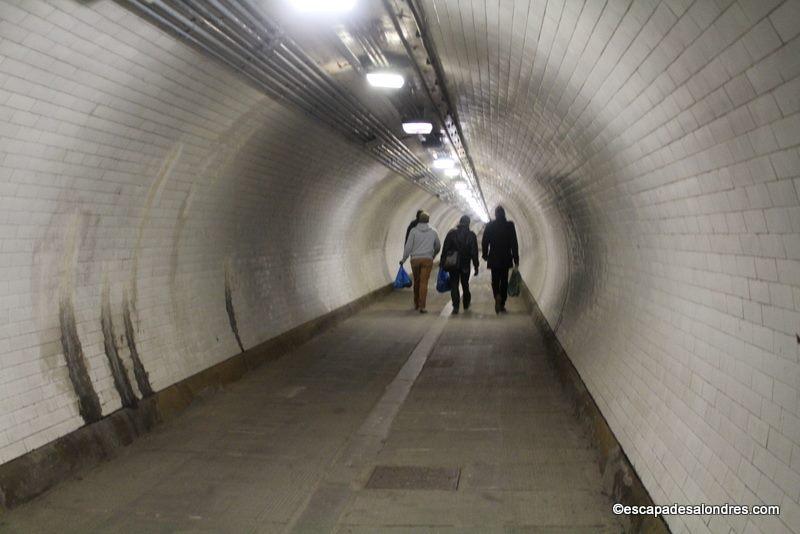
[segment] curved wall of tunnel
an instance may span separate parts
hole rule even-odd
[[[364,151],[302,113],[262,95],[224,68],[111,1],[90,4],[33,2],[18,6],[2,3],[2,195],[1,370],[0,463],[8,461],[135,401],[386,285],[392,280],[402,253],[404,229],[419,207],[430,211],[433,224],[453,225],[459,213],[367,156]]]
[[[800,175],[800,41],[800,7],[796,1],[519,1],[498,3],[428,0],[419,2],[489,205],[504,204],[520,233],[523,277],[656,503],[726,502],[780,504],[782,517],[763,519],[777,531],[800,526],[800,206],[795,181]],[[440,230],[452,225],[459,213],[368,157],[363,150],[298,111],[264,95],[224,68],[110,1],[91,2],[3,2],[0,32],[0,154],[0,370],[0,463],[15,458],[121,406],[125,385],[115,384],[109,342],[128,372],[132,397],[167,386],[386,284],[396,267],[405,226],[419,206],[430,209]],[[675,531],[706,532],[711,526],[700,517],[667,517]],[[85,361],[85,372],[67,367],[70,358]],[[88,389],[76,404],[76,381]]]
[[[798,193],[800,128],[800,3],[779,1],[669,2],[502,2],[487,9],[483,3],[448,0],[424,0],[427,24],[456,102],[459,116],[490,205],[505,203],[521,234],[523,271],[547,319],[656,503],[716,502],[782,503],[782,516],[757,524],[764,532],[800,529],[800,363],[798,359],[800,256]],[[740,518],[716,525],[698,517],[665,517],[675,531],[705,532],[718,527],[743,531],[749,520]]]

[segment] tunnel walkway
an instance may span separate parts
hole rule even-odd
[[[508,316],[494,316],[487,275],[473,281],[474,301],[472,311],[451,317],[447,298],[432,292],[428,309],[444,311],[423,316],[410,310],[410,293],[395,292],[281,359],[256,370],[237,383],[192,405],[183,415],[122,451],[118,457],[1,518],[1,532],[330,532],[619,532],[621,528],[610,512],[611,502],[603,495],[594,451],[581,433],[547,363],[543,344],[519,299],[510,299]]]

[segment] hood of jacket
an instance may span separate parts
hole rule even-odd
[[[427,232],[432,230],[428,223],[423,223],[419,222],[415,227],[416,230],[420,232]]]

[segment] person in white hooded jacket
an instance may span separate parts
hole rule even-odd
[[[436,230],[429,226],[430,215],[424,211],[419,214],[418,223],[410,232],[406,240],[403,258],[400,262],[401,266],[410,257],[413,276],[413,286],[415,310],[419,310],[420,313],[427,313],[426,307],[427,289],[433,266],[433,261],[442,247]]]

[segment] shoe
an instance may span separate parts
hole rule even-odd
[[[463,304],[463,307],[466,312],[468,310],[470,306],[470,302],[466,300],[465,300]]]
[[[499,314],[501,309],[500,301],[499,298],[495,298],[495,310],[496,314]]]
[[[419,312],[420,314],[424,314],[428,313],[427,310],[423,309],[420,309]]]
[[[506,314],[508,313],[505,307],[501,307],[500,309],[500,313]]]
[[[457,308],[453,308],[452,313],[454,315],[460,314],[459,313],[459,309]]]

